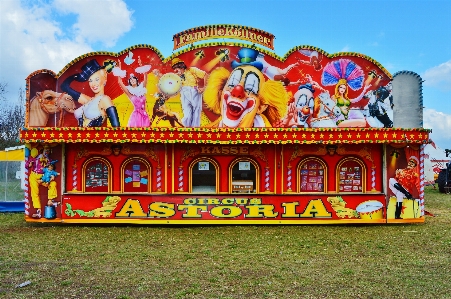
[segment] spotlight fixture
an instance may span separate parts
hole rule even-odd
[[[397,158],[399,157],[399,153],[396,149],[392,151],[390,155],[391,156]]]

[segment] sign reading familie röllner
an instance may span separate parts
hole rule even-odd
[[[274,49],[274,35],[271,34],[258,29],[244,26],[232,25],[213,25],[209,26],[202,26],[186,30],[173,36],[174,46],[174,50],[189,44],[199,41],[207,39],[222,38],[239,39],[248,41],[259,44],[271,49]]]

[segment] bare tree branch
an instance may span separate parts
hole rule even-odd
[[[25,101],[25,95],[24,91],[20,88],[17,102],[13,105],[0,105],[0,149],[20,145],[19,138],[19,133],[20,129],[24,126],[25,114],[25,109],[24,105]],[[6,89],[7,83],[0,83],[0,100],[6,100],[6,95],[7,91]]]

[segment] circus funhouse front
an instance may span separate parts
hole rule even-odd
[[[311,46],[295,46],[282,58],[273,53],[274,35],[258,29],[236,25],[210,25],[190,29],[173,36],[174,48],[179,50],[166,59],[151,45],[135,45],[118,53],[102,52],[89,53],[73,60],[58,73],[48,70],[38,70],[28,76],[25,126],[19,134],[26,146],[25,157],[26,170],[25,217],[28,222],[172,224],[332,224],[424,222],[424,147],[429,141],[430,130],[423,128],[422,80],[415,72],[401,71],[392,75],[374,59],[359,53],[329,53]],[[239,42],[210,42],[216,38],[238,39]]]

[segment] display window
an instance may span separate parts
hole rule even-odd
[[[259,169],[258,165],[254,160],[247,158],[243,158],[233,161],[230,167],[230,174],[229,178],[230,186],[230,192],[235,193],[258,193],[259,187]]]
[[[121,169],[121,188],[123,192],[138,192],[149,193],[151,190],[151,167],[149,163],[144,159],[139,157],[135,157],[125,160]]]
[[[86,161],[83,165],[83,183],[82,181],[83,188],[83,192],[111,192],[111,176],[112,178],[111,164],[105,159],[101,157],[92,157]]]
[[[219,171],[219,167],[218,163],[214,160],[210,158],[203,157],[193,161],[190,166],[191,170],[190,183],[190,193],[218,193]]]
[[[343,159],[338,163],[336,171],[337,187],[337,192],[365,192],[366,168],[364,164],[360,159],[352,157],[348,157]]]
[[[310,157],[302,160],[298,165],[298,192],[327,192],[326,188],[327,184],[327,168],[326,163],[322,160],[318,158],[314,157]]]

